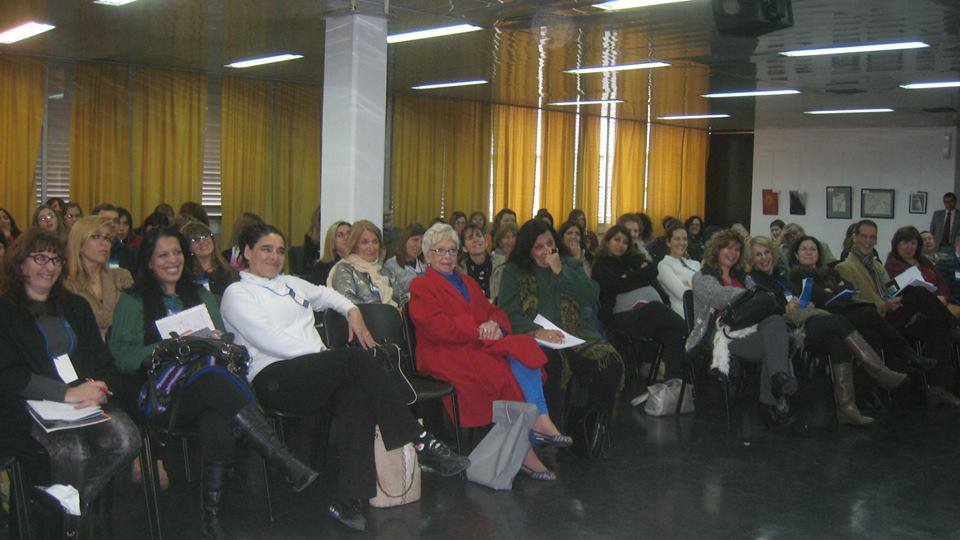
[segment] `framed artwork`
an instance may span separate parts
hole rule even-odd
[[[924,191],[919,191],[910,193],[909,198],[909,213],[914,214],[927,214],[927,206],[928,192]]]
[[[861,190],[861,217],[866,218],[893,219],[895,215],[895,190],[891,189],[871,189],[865,188]]]
[[[829,219],[852,219],[852,186],[828,186],[826,189],[826,217]]]
[[[771,189],[762,189],[762,209],[764,215],[778,215],[779,211],[778,202],[778,193]]]
[[[806,193],[798,191],[789,191],[790,201],[790,215],[806,215]]]

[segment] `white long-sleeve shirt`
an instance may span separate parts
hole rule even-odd
[[[689,259],[679,259],[667,254],[658,265],[658,281],[667,293],[670,299],[671,308],[682,317],[684,316],[682,298],[685,291],[690,289],[692,276],[700,269],[700,263]]]
[[[240,273],[240,281],[231,284],[224,293],[220,308],[226,330],[235,334],[235,342],[247,347],[251,359],[248,376],[251,382],[261,370],[273,363],[323,351],[326,347],[315,328],[314,311],[333,309],[344,316],[355,306],[341,294],[330,288],[315,285],[294,276],[280,275],[272,279],[263,278],[245,271]]]

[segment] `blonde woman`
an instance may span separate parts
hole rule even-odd
[[[328,277],[334,265],[349,253],[346,247],[351,229],[351,223],[344,221],[337,221],[328,227],[324,239],[324,243],[320,257],[313,266],[308,280],[317,285],[326,285]]]
[[[370,221],[362,220],[353,224],[346,246],[348,255],[334,266],[328,278],[327,286],[342,294],[354,304],[379,303],[398,305],[401,301],[401,289],[392,276],[382,270],[385,253],[381,230]]]
[[[132,285],[133,281],[131,274],[127,270],[120,268],[110,268],[108,264],[113,241],[115,227],[110,219],[96,216],[89,216],[80,219],[73,225],[69,234],[67,249],[68,273],[64,284],[66,289],[84,298],[90,305],[94,313],[101,335],[105,336],[111,325],[115,308],[122,291]]]

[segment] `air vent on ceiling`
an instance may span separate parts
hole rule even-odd
[[[957,109],[950,107],[933,107],[931,108],[923,108],[922,111],[928,113],[958,113]]]

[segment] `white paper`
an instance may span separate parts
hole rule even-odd
[[[64,354],[54,359],[55,367],[61,380],[67,384],[74,382],[79,378],[68,354]]]
[[[94,416],[101,413],[102,409],[98,407],[74,408],[73,404],[55,401],[45,400],[27,400],[27,404],[44,420],[55,420],[74,421]]]
[[[555,343],[544,341],[539,339],[535,340],[542,346],[553,349],[563,349],[573,347],[585,343],[585,341],[562,330],[542,315],[538,314],[533,322],[538,325],[547,330],[555,330],[561,332],[564,337],[563,343]]]
[[[895,278],[896,283],[901,291],[909,286],[917,286],[925,288],[934,293],[937,289],[935,285],[924,280],[920,269],[916,266],[912,266]]]
[[[71,485],[54,484],[46,487],[38,486],[38,488],[48,493],[51,497],[55,498],[69,515],[77,516],[81,516],[80,507],[80,497],[76,488]]]
[[[158,320],[155,323],[162,338],[169,338],[175,332],[179,336],[194,334],[205,330],[209,332],[213,331],[215,327],[205,305],[203,303],[175,314]]]

